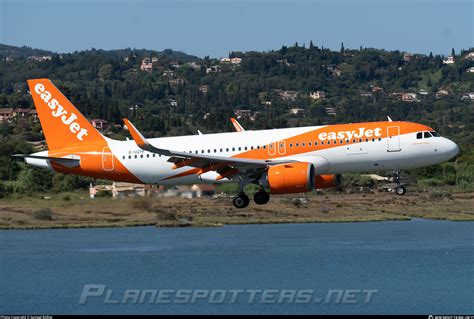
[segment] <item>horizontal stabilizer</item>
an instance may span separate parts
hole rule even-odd
[[[80,165],[80,158],[77,156],[73,155],[69,155],[62,157],[54,157],[48,156],[21,154],[16,154],[12,155],[12,157],[23,158],[27,163],[29,159],[37,159],[48,160],[51,162],[53,162],[70,168],[75,167]]]

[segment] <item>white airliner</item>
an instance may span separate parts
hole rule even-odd
[[[28,82],[49,150],[27,155],[19,155],[30,165],[51,169],[58,172],[74,174],[125,182],[168,185],[203,183],[239,183],[240,189],[233,202],[236,208],[247,207],[250,198],[242,191],[247,184],[254,183],[262,187],[253,197],[257,205],[269,202],[269,194],[302,193],[318,188],[336,187],[339,174],[350,172],[364,172],[407,169],[437,164],[453,158],[458,152],[458,146],[450,140],[441,136],[429,127],[418,123],[389,121],[288,128],[252,131],[243,129],[240,125],[235,125],[238,132],[146,139],[129,120],[123,119],[134,140],[120,141],[111,139],[100,134],[61,92],[47,79],[35,79]],[[395,191],[401,195],[405,193],[405,188],[399,184]]]

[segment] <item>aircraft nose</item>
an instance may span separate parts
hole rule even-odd
[[[458,145],[454,142],[448,139],[446,139],[445,148],[445,152],[449,159],[453,158],[454,157],[459,153],[459,149]]]

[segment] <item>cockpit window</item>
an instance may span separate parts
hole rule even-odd
[[[431,132],[424,132],[424,138],[430,138],[433,136],[429,133]]]
[[[431,133],[433,137],[440,137],[440,134],[439,133],[435,131],[434,131],[429,132]]]
[[[417,139],[422,139],[423,137],[423,133],[422,132],[418,132],[416,136]]]

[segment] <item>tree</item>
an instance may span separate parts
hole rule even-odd
[[[431,76],[428,76],[427,82],[427,86],[430,87],[432,87],[433,83],[432,85],[432,81]]]
[[[343,56],[345,50],[344,47],[344,45],[342,41],[341,44],[340,52]]]

